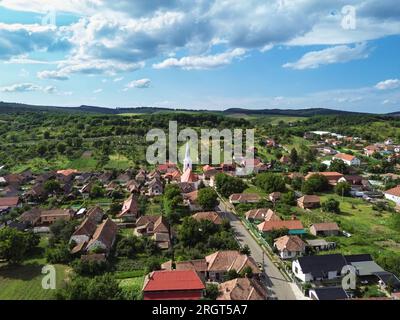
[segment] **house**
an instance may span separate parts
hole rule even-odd
[[[307,180],[314,175],[321,175],[326,177],[328,181],[328,182],[331,186],[335,186],[339,181],[341,179],[344,177],[343,174],[336,172],[310,172],[306,175],[305,180]]]
[[[307,246],[307,248],[311,249],[313,251],[321,251],[335,249],[336,247],[336,243],[334,242],[328,242],[324,239],[313,239],[311,240],[306,240]]]
[[[309,228],[311,234],[315,236],[336,236],[340,233],[340,229],[336,222],[327,222],[325,223],[316,223],[312,225],[311,224],[310,230]]]
[[[99,223],[103,220],[104,212],[99,206],[96,206],[96,207],[89,209],[86,213],[86,217],[93,220],[98,224]]]
[[[331,158],[334,160],[339,160],[343,161],[346,165],[351,166],[360,166],[361,162],[356,156],[343,153],[338,153]]]
[[[124,201],[121,211],[117,216],[117,218],[119,218],[123,220],[123,221],[130,222],[134,221],[138,218],[139,214],[137,199],[136,195],[131,195],[128,199]]]
[[[52,224],[57,221],[61,220],[68,221],[72,219],[74,215],[74,214],[73,210],[69,209],[53,209],[51,210],[45,210],[41,211],[40,218],[40,222],[38,222],[42,225],[48,225]]]
[[[209,211],[211,212],[198,212],[193,215],[191,217],[197,221],[202,221],[206,220],[218,225],[221,225],[223,221],[223,219],[218,213],[214,211]]]
[[[197,183],[198,181],[198,176],[195,174],[193,172],[191,168],[187,168],[182,175],[180,181],[181,182]]]
[[[164,189],[162,182],[158,179],[160,178],[153,178],[152,180],[146,183],[146,190],[145,194],[148,196],[157,196],[162,194]]]
[[[204,283],[207,279],[207,263],[205,259],[204,258],[202,259],[197,259],[185,261],[178,261],[172,262],[172,260],[170,260],[162,264],[161,265],[161,270],[192,270],[196,272]]]
[[[365,155],[367,156],[371,156],[375,153],[379,152],[380,150],[380,148],[378,146],[374,145],[368,145],[370,146],[366,146],[363,150]]]
[[[311,300],[344,300],[349,298],[348,294],[345,292],[343,288],[339,287],[324,287],[320,288],[315,288],[310,290],[309,292],[309,296]]]
[[[297,206],[305,210],[308,209],[312,209],[320,207],[320,197],[316,195],[305,195],[297,199]]]
[[[400,205],[400,185],[398,185],[395,187],[385,191],[384,194],[385,198],[389,200],[393,201],[398,205]]]
[[[195,191],[184,194],[183,195],[184,203],[188,206],[191,211],[197,211],[202,209],[202,208],[198,203],[197,201],[198,197],[198,190],[195,190]]]
[[[165,173],[173,171],[177,170],[177,168],[176,164],[169,162],[168,162],[164,164],[160,164],[157,166],[157,170],[162,174],[167,174]]]
[[[259,231],[264,233],[268,233],[274,230],[278,230],[287,229],[289,234],[304,234],[305,232],[303,225],[300,220],[283,220],[281,221],[265,221],[257,225],[257,227]]]
[[[75,241],[76,245],[78,245],[84,243],[88,243],[94,234],[97,228],[97,224],[95,220],[89,218],[85,218],[79,226],[72,235],[70,239],[70,243]]]
[[[158,246],[163,249],[168,249],[170,246],[170,228],[168,223],[164,217],[160,216],[142,216],[137,219],[136,223],[136,227],[135,231],[136,235],[145,236],[152,236]]]
[[[268,296],[265,287],[258,281],[254,279],[250,278],[237,278],[232,280],[224,282],[218,285],[219,293],[217,300],[233,301],[250,300],[267,300]]]
[[[346,261],[348,265],[352,265],[356,270],[356,273],[358,277],[365,277],[376,276],[376,274],[386,271],[376,263],[373,259],[370,254],[357,254],[355,255],[346,255],[344,256]]]
[[[115,241],[118,229],[118,226],[110,219],[108,218],[101,223],[101,224],[97,226],[96,230],[92,238],[87,245],[86,249],[88,252],[99,249],[103,251],[107,254],[109,253]]]
[[[127,190],[131,193],[139,193],[141,188],[141,184],[135,180],[133,179],[131,180],[129,180],[126,185]]]
[[[278,201],[281,197],[281,193],[279,192],[272,192],[274,193],[270,193],[268,197],[270,201],[274,203],[274,202]]]
[[[40,220],[41,210],[38,208],[34,208],[32,209],[27,211],[23,213],[18,217],[18,221],[27,223],[32,227],[34,227],[39,224]]]
[[[204,284],[197,273],[193,270],[169,270],[164,271],[155,271],[146,276],[143,288],[143,300],[200,300],[203,296],[203,291],[205,288]]]
[[[250,210],[245,213],[246,219],[251,222],[273,221],[281,221],[280,217],[276,214],[276,212],[268,208],[263,208],[259,209],[254,209]]]
[[[42,200],[46,198],[47,198],[47,192],[44,187],[44,184],[42,183],[37,183],[29,190],[23,194],[24,198],[28,200],[29,201],[35,201]]]
[[[298,236],[291,236],[285,235],[285,236],[275,239],[274,244],[274,248],[279,251],[279,256],[283,259],[291,259],[304,254],[305,253],[306,245]]]
[[[339,254],[331,254],[327,255],[318,255],[306,256],[300,257],[292,262],[292,271],[296,277],[303,282],[310,282],[318,280],[332,280],[340,278],[342,269],[347,263],[343,255]]]
[[[5,211],[18,207],[20,204],[20,200],[18,196],[14,197],[1,197],[0,200],[0,212]]]
[[[253,258],[247,255],[243,254],[236,250],[228,250],[224,251],[218,251],[205,257],[207,265],[207,277],[210,281],[214,281],[219,282],[223,280],[224,276],[227,272],[231,270],[235,270],[239,273],[243,271],[247,267],[251,268],[254,275],[259,275],[261,272]]]
[[[244,203],[257,203],[261,200],[261,196],[259,194],[253,193],[242,193],[240,194],[232,194],[229,198],[229,202],[233,204]]]

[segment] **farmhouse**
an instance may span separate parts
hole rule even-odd
[[[3,197],[1,198],[0,199],[0,212],[9,210],[13,208],[15,208],[19,206],[20,201],[19,197]]]
[[[224,300],[228,301],[235,300],[233,301],[242,300],[267,300],[267,294],[266,290],[261,283],[254,279],[244,278],[238,278],[232,280],[221,283],[218,287],[220,293],[216,300]]]
[[[385,191],[384,194],[385,198],[389,200],[393,201],[398,205],[400,205],[400,185],[397,186],[391,189]]]
[[[279,221],[281,220],[279,216],[272,210],[268,208],[263,208],[259,209],[253,209],[246,212],[245,215],[247,220],[252,222],[273,221]]]
[[[143,288],[143,296],[144,300],[200,300],[203,296],[203,291],[206,287],[198,275],[194,270],[172,270],[170,271],[156,271],[152,272],[146,277]]]
[[[359,159],[353,155],[351,155],[343,153],[339,153],[335,155],[334,155],[332,159],[334,160],[335,159],[343,161],[346,165],[351,166],[360,166],[361,163]]]
[[[280,258],[283,259],[288,259],[295,258],[295,257],[303,255],[305,253],[306,245],[298,236],[289,236],[287,235],[282,237],[275,239],[274,243],[274,247],[278,250]]]
[[[261,200],[261,196],[259,194],[251,193],[244,193],[240,194],[232,194],[229,198],[230,203],[234,204],[243,203],[256,203],[260,201]]]
[[[320,207],[320,200],[319,196],[313,195],[307,195],[300,197],[297,201],[297,206],[305,210],[306,209],[312,209]]]
[[[335,186],[339,181],[339,180],[343,178],[343,174],[336,172],[310,172],[306,175],[305,180],[307,180],[314,175],[318,174],[319,175],[325,176],[327,178],[328,182],[331,186]]]
[[[43,225],[47,225],[52,224],[57,221],[62,220],[68,221],[72,219],[74,215],[73,211],[69,209],[54,209],[52,210],[47,210],[41,211],[40,218],[40,224]]]
[[[287,229],[289,234],[301,234],[305,233],[305,231],[302,223],[298,220],[287,220],[283,221],[265,221],[256,226],[257,227],[259,231],[264,233],[268,233],[274,230],[278,230]]]
[[[138,208],[137,197],[133,195],[131,195],[123,204],[122,210],[121,211],[117,216],[117,218],[122,218],[123,221],[133,221],[137,219],[139,214]]]
[[[223,220],[221,216],[216,212],[212,211],[208,212],[198,212],[193,215],[191,217],[197,221],[201,221],[206,220],[218,225],[222,224]]]
[[[335,236],[339,234],[340,230],[338,225],[334,222],[328,222],[326,223],[317,223],[313,224],[310,228],[310,233],[315,236]]]
[[[118,229],[118,227],[112,220],[108,218],[101,223],[97,228],[92,238],[89,242],[86,248],[87,251],[91,251],[97,249],[101,249],[107,254],[109,253],[115,241]]]

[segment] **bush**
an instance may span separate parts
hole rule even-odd
[[[339,201],[336,200],[332,198],[329,199],[325,201],[321,204],[322,210],[325,212],[340,213],[340,205]]]

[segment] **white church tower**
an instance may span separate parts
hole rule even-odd
[[[186,172],[187,168],[188,169],[192,170],[192,160],[190,156],[190,151],[189,140],[186,145],[186,149],[185,156],[183,163],[183,172]]]

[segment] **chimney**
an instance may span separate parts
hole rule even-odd
[[[297,220],[297,219],[296,215],[293,214],[291,218],[291,220]]]

